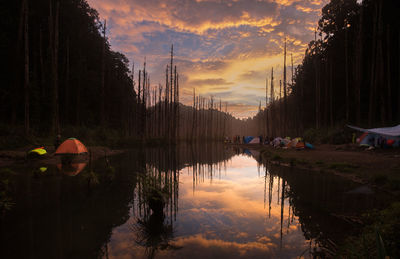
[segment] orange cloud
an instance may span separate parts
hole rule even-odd
[[[170,44],[175,43],[176,62],[180,75],[182,93],[191,95],[194,87],[198,88],[196,92],[205,95],[212,94],[234,105],[245,105],[234,115],[241,116],[253,115],[257,112],[259,99],[265,99],[263,88],[265,84],[265,78],[269,76],[270,68],[274,65],[277,85],[282,74],[283,38],[287,38],[288,53],[293,53],[296,65],[300,60],[308,43],[313,37],[313,33],[318,17],[318,10],[329,0],[171,0],[88,0],[89,4],[99,11],[100,17],[108,20],[110,41],[113,48],[126,54],[130,60],[148,60],[148,69],[151,74],[152,82],[156,84],[164,82],[165,67],[168,62]],[[190,104],[191,97],[182,96],[181,100]],[[244,76],[251,70],[256,76]],[[219,81],[213,81],[209,79],[219,79]]]

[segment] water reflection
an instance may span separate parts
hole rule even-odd
[[[299,256],[310,257],[321,254],[330,256],[334,252],[336,244],[356,227],[352,218],[357,212],[377,206],[382,200],[379,194],[373,197],[351,192],[356,186],[339,178],[325,174],[308,172],[280,166],[262,160],[258,152],[251,150],[245,151],[220,145],[184,145],[172,148],[136,150],[110,158],[110,161],[99,160],[89,166],[77,165],[67,170],[76,176],[70,177],[59,172],[57,168],[49,168],[44,177],[33,177],[26,168],[15,168],[16,174],[11,177],[9,195],[15,203],[14,207],[1,218],[0,243],[5,246],[4,257],[39,258],[47,257],[100,258],[217,258],[221,257],[238,258],[291,258]],[[90,184],[89,179],[96,178],[96,184]]]
[[[71,176],[74,176],[78,174],[82,171],[83,171],[87,164],[86,162],[81,162],[79,163],[62,164],[62,163],[57,164],[57,167],[63,174]]]

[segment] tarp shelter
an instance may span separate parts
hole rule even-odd
[[[66,140],[57,148],[57,149],[55,153],[56,155],[75,154],[77,155],[80,154],[88,153],[88,151],[84,144],[81,143],[78,139],[74,138],[70,138]]]
[[[366,132],[375,134],[388,137],[400,137],[400,125],[393,127],[376,128],[368,129],[361,128],[349,125],[347,125],[348,127],[362,132]]]
[[[359,139],[359,141],[360,145],[377,146],[384,141],[386,146],[387,145],[395,147],[399,147],[400,143],[400,125],[393,127],[376,128],[368,129],[361,128],[349,125],[347,125],[348,127],[359,131],[364,132],[364,133]]]

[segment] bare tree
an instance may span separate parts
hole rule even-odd
[[[105,117],[105,61],[106,41],[106,28],[107,24],[105,19],[104,22],[104,24],[102,29],[103,41],[102,49],[101,68],[101,98],[100,102],[101,118],[100,117],[102,127],[105,127],[106,122]]]
[[[284,101],[284,106],[283,129],[283,133],[284,135],[287,134],[287,94],[286,69],[286,38],[285,36],[284,51],[284,64],[283,81]]]
[[[24,50],[25,54],[24,63],[24,90],[25,102],[24,109],[25,113],[24,118],[24,123],[25,135],[29,135],[30,127],[30,116],[29,109],[30,105],[29,92],[29,41],[29,5],[27,1],[28,0],[24,0],[23,7],[22,5],[24,16]]]

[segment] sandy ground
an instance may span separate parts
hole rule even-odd
[[[31,150],[30,146],[14,150],[4,150],[0,151],[0,167],[5,167],[17,164],[22,164],[27,162],[26,153],[27,155],[27,150]],[[92,159],[95,160],[101,158],[105,156],[109,156],[121,153],[124,151],[122,150],[112,150],[106,147],[98,146],[91,146],[87,148],[92,153]],[[48,153],[40,159],[41,164],[48,165],[54,165],[60,162],[60,157],[54,155],[54,147],[50,147],[46,149]],[[89,155],[82,155],[79,159],[85,160],[89,160]]]

